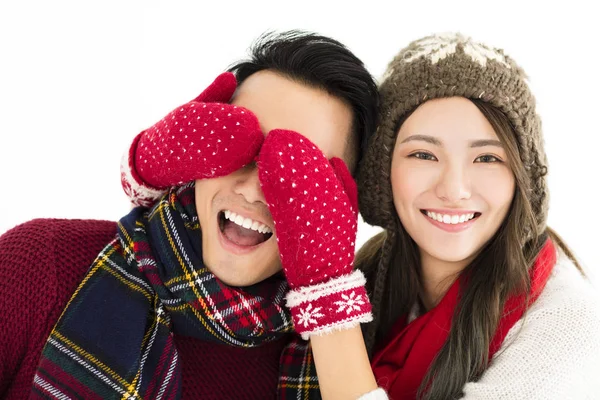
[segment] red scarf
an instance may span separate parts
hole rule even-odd
[[[459,298],[459,279],[457,279],[450,288],[437,306],[419,317],[407,325],[407,316],[402,316],[391,330],[387,344],[383,347],[378,349],[373,358],[371,365],[379,386],[387,390],[391,398],[395,400],[402,400],[415,399],[419,387],[434,358],[441,349],[447,339],[451,327],[452,317]],[[528,306],[535,301],[543,289],[556,262],[556,250],[551,240],[547,240],[530,271],[531,288]],[[490,360],[500,347],[510,329],[522,316],[525,310],[525,296],[521,294],[509,297],[506,302],[501,320],[489,347],[489,354]]]

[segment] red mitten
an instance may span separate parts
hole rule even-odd
[[[252,162],[258,153],[264,139],[256,116],[248,110],[234,105],[227,104],[236,89],[236,79],[232,73],[223,73],[217,77],[213,83],[194,100],[175,109],[160,121],[135,137],[129,150],[123,157],[121,164],[121,182],[124,190],[135,205],[151,206],[169,187],[197,179],[212,178],[227,175]]]
[[[296,331],[306,339],[312,334],[326,333],[336,329],[346,329],[372,320],[371,307],[365,288],[365,278],[359,270],[353,271],[354,252],[357,228],[357,190],[354,181],[342,160],[334,158],[329,162],[321,151],[310,141],[296,132],[283,130],[273,130],[267,136],[259,154],[258,170],[260,183],[275,223],[275,229],[282,265],[291,289],[287,296],[287,305],[291,309]]]

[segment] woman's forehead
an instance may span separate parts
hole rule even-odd
[[[419,135],[433,138],[441,144],[446,146],[454,144],[469,145],[473,142],[487,140],[498,140],[498,137],[491,124],[473,102],[463,97],[452,97],[430,100],[424,103],[413,112],[402,125],[399,132],[398,140],[401,142],[412,136]]]

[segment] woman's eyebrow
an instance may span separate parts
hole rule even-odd
[[[438,139],[432,136],[416,134],[417,135],[412,135],[404,139],[401,143],[402,144],[411,141],[424,141],[432,144],[438,146],[442,146],[442,142]]]
[[[502,143],[498,140],[487,139],[484,139],[480,140],[470,141],[470,147],[473,148],[489,146],[495,146],[503,148],[503,147]]]
[[[401,144],[412,141],[422,141],[438,146],[443,146],[442,141],[434,136],[418,134],[416,134],[408,137],[403,140]],[[480,139],[469,142],[469,147],[474,148],[489,146],[494,146],[498,147],[503,148],[502,144],[499,140],[491,139]]]

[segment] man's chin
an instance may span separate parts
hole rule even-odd
[[[242,264],[238,261],[232,260],[228,262],[217,263],[215,268],[207,267],[221,282],[229,286],[236,287],[245,287],[254,285],[263,281],[271,277],[279,272],[281,268],[266,267],[260,268],[257,263],[250,265],[246,263]],[[265,272],[259,273],[255,273],[259,269]]]
[[[281,267],[277,251],[277,247],[270,248],[274,243],[265,243],[259,246],[263,248],[250,252],[239,254],[227,250],[220,241],[209,241],[203,243],[203,261],[208,270],[214,274],[220,281],[229,286],[238,287],[243,287],[250,286],[265,280],[281,271]]]

